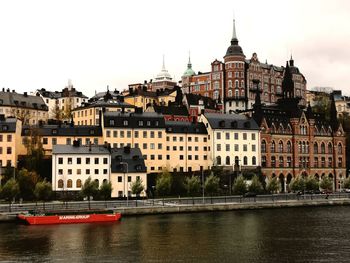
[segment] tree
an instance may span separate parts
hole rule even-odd
[[[41,170],[44,157],[44,151],[42,143],[42,137],[39,132],[39,129],[31,127],[25,135],[24,140],[24,146],[26,147],[27,153],[27,154],[24,159],[25,166],[28,171],[35,171],[40,175]]]
[[[324,190],[326,190],[331,191],[333,188],[333,184],[329,177],[325,176],[324,175],[320,183],[320,187]]]
[[[316,179],[312,177],[308,177],[305,181],[305,189],[309,191],[314,191],[319,190],[319,183]]]
[[[142,179],[138,178],[137,177],[136,181],[132,182],[131,187],[132,194],[135,194],[137,198],[138,197],[139,197],[141,193],[144,189],[144,187]]]
[[[189,196],[192,196],[192,199],[194,205],[194,195],[198,194],[200,190],[200,181],[198,177],[192,175],[191,177],[186,177],[185,180],[185,187]]]
[[[28,171],[27,169],[23,168],[18,172],[17,178],[20,190],[20,193],[21,197],[25,200],[32,200],[35,196],[34,191],[37,183],[39,182],[40,178],[38,174],[34,171]]]
[[[219,185],[220,181],[219,177],[214,175],[214,173],[212,173],[206,178],[204,188],[205,186],[205,192],[209,194],[211,197],[211,204],[212,202],[212,196],[217,193],[219,189]]]
[[[233,185],[233,193],[238,195],[242,195],[246,193],[247,189],[246,183],[244,177],[241,175],[237,177]]]
[[[305,180],[303,178],[299,177],[295,178],[293,178],[290,183],[290,187],[293,192],[302,191],[306,190],[305,189]]]
[[[159,196],[163,196],[169,195],[171,188],[172,181],[171,174],[166,170],[158,176],[158,177],[156,181],[156,191]]]
[[[52,195],[52,187],[51,183],[47,182],[45,178],[44,180],[36,183],[35,187],[34,194],[37,200],[42,200],[43,202],[43,208],[45,211],[45,201],[50,200]]]
[[[345,179],[343,183],[343,188],[348,189],[350,189],[350,177],[349,177]]]
[[[11,201],[18,195],[20,191],[19,186],[15,179],[14,178],[10,178],[3,187],[1,193],[2,197],[9,201],[9,210],[11,213]]]
[[[111,182],[104,181],[100,187],[100,190],[99,191],[100,195],[104,198],[105,202],[106,205],[106,200],[111,198],[111,194],[113,189],[112,190],[112,186]],[[106,206],[107,208],[107,205]]]
[[[248,188],[249,191],[257,194],[261,193],[263,189],[263,187],[257,175],[254,175],[252,178],[251,183]]]
[[[64,117],[64,111],[61,109],[60,109],[58,105],[54,105],[56,106],[53,108],[51,112],[55,120],[62,121]]]
[[[88,198],[89,208],[90,209],[91,209],[90,198],[96,196],[98,192],[98,184],[96,181],[92,181],[90,176],[88,179],[86,179],[81,190],[81,193],[83,196]]]
[[[273,177],[267,184],[266,188],[267,192],[271,193],[271,194],[275,193],[280,190],[280,187],[278,182],[277,177]]]

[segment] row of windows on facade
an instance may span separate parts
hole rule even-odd
[[[89,138],[85,138],[85,144],[88,145],[91,143],[91,144],[98,145],[98,138],[93,138],[93,143],[92,140]],[[66,145],[72,145],[74,139],[70,138],[66,138]],[[45,137],[42,140],[43,145],[47,145],[49,142],[49,138]],[[51,138],[51,144],[53,145],[57,145],[57,138]],[[83,139],[81,138],[76,138],[75,140],[77,140],[81,146],[83,143]],[[24,137],[22,140],[23,145],[27,139]]]
[[[4,135],[0,134],[0,142],[4,142],[8,141],[6,142],[12,142],[12,136],[13,135],[9,134],[6,136],[2,136]],[[4,138],[7,138],[7,140],[5,141]]]
[[[231,159],[230,156],[226,156],[225,161],[225,163],[222,163],[222,161],[221,156],[217,156],[216,159],[216,165],[223,165],[221,164],[230,165],[240,165],[240,161],[238,156],[235,156],[234,160],[235,161],[231,163]],[[248,165],[248,158],[249,157],[245,156],[243,158],[243,165]],[[255,156],[252,157],[252,161],[251,163],[252,165],[256,165],[257,164],[257,160]]]
[[[230,144],[225,144],[225,150],[227,151],[231,151],[231,147]],[[246,152],[248,151],[248,146],[247,144],[243,144],[243,151]],[[238,144],[234,144],[234,151],[241,151],[239,150],[239,146]],[[219,151],[221,151],[222,150],[221,145],[222,144],[217,144],[216,150]],[[251,151],[254,152],[256,151],[256,145],[251,145]]]
[[[309,142],[305,142],[305,141],[301,142],[301,140],[298,144],[298,153],[304,154],[308,154],[310,151]],[[286,148],[284,152],[284,143],[281,141],[279,141],[278,146],[278,152],[281,153],[291,153],[292,151],[292,145],[290,141],[287,141]],[[313,145],[313,153],[318,154],[318,153],[325,154],[326,152],[326,143],[322,142],[319,148],[319,143],[315,142]],[[261,152],[266,154],[267,150],[267,145],[265,140],[263,140],[261,146]],[[333,146],[331,142],[329,142],[327,146],[327,153],[329,154],[333,154]],[[270,152],[275,154],[276,150],[276,145],[274,141],[273,140],[270,146]],[[342,144],[338,142],[337,151],[338,154],[342,154],[343,150]]]
[[[6,147],[6,153],[8,154],[12,154],[12,147]],[[3,154],[3,147],[0,147],[0,155]]]
[[[97,175],[102,174],[107,175],[108,173],[108,169],[101,169],[102,171],[102,173],[100,173],[100,169],[85,169],[85,175],[89,175],[93,173],[90,172],[94,171],[94,175]],[[63,175],[67,174],[69,175],[73,175],[73,169],[67,169],[66,173],[65,174],[63,169],[58,169],[58,175]],[[77,175],[81,175],[82,173],[82,169],[76,169],[75,174]]]
[[[66,188],[73,188],[73,181],[72,179],[68,179],[66,182]],[[57,187],[62,189],[63,187],[64,189],[64,181],[63,179],[59,179],[57,183]],[[81,188],[82,186],[82,181],[81,179],[77,179],[75,182],[75,187],[77,188]],[[95,179],[95,181],[99,187],[99,180],[97,179]],[[109,180],[105,179],[104,178],[103,183],[107,183],[108,181]]]
[[[286,158],[286,163],[283,161],[285,160],[283,156],[278,157],[278,167],[292,167],[292,160],[291,156]],[[321,161],[319,164],[319,159],[320,158],[316,157],[314,158],[313,167],[316,168],[320,167],[325,168],[326,166],[326,159],[325,157],[321,157]],[[303,167],[305,168],[310,167],[310,158],[308,157],[300,157],[299,160],[299,166],[297,162],[296,166]],[[276,167],[277,163],[276,158],[275,156],[271,156],[271,167]],[[262,167],[267,167],[267,158],[266,156],[262,156]],[[341,157],[339,157],[338,160],[337,164],[339,168],[343,167],[343,161]],[[328,159],[328,167],[333,167],[333,160],[330,156]]]
[[[0,160],[0,168],[5,166],[5,162],[6,164],[6,166],[11,166],[12,165],[12,161],[10,160]]]
[[[222,140],[222,132],[216,132],[216,139],[220,140],[221,138]],[[231,136],[229,132],[226,132],[225,134],[225,138],[226,140],[230,140]],[[241,139],[239,137],[239,133],[234,133],[233,139],[237,140]],[[248,137],[247,133],[242,133],[242,139],[247,141]],[[256,135],[255,133],[251,133],[251,140],[256,140]]]
[[[159,122],[158,120],[152,121],[148,120],[148,121],[139,120],[138,122],[138,126],[141,127],[147,126],[148,127],[154,126],[157,127],[159,126]],[[111,126],[115,126],[116,123],[114,119],[110,119],[109,121],[109,125]],[[123,126],[129,126],[129,121],[125,119],[124,119],[122,123],[123,123]]]
[[[187,156],[187,158],[186,160],[199,160],[199,155],[193,155],[193,157],[192,159],[192,155],[180,155],[178,157],[179,160],[185,160],[185,157]],[[156,156],[157,158],[157,160],[163,160],[163,155],[159,154],[160,155],[155,155],[151,154],[150,156],[149,154],[150,160],[156,160]],[[171,155],[166,155],[166,160],[171,160],[171,159]],[[207,155],[203,155],[203,160],[207,161],[206,160],[208,159]],[[143,155],[144,160],[148,160],[148,155]],[[176,159],[174,155],[172,155],[172,157]],[[176,151],[176,148],[175,149]]]
[[[82,164],[82,159],[84,159],[80,157],[74,158],[70,157],[66,158],[60,157],[58,159],[58,164],[64,164],[64,159],[66,159],[66,164],[72,165],[74,159],[75,163],[73,164]],[[104,157],[104,158],[95,157],[95,158],[86,157],[84,163],[87,164],[91,164],[91,160],[95,161],[94,162],[94,164],[108,164],[108,158]]]

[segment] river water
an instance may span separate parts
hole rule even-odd
[[[66,225],[32,226],[9,224],[0,224],[0,261],[18,262],[146,262],[324,262],[350,262],[350,207],[294,208],[263,210],[235,211],[204,213],[160,215],[129,217],[123,218],[121,222],[117,223]]]

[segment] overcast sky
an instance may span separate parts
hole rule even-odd
[[[350,1],[320,1],[275,1],[271,0],[259,1],[164,1],[148,0],[108,1],[98,0],[23,1],[0,1],[0,88],[5,87],[21,92],[44,88],[48,90],[61,90],[70,78],[75,87],[90,97],[97,91],[104,91],[109,84],[110,89],[126,89],[128,84],[141,82],[154,78],[161,69],[163,53],[166,67],[171,75],[178,81],[186,68],[189,49],[194,71],[209,71],[211,62],[216,59],[222,60],[231,39],[233,12],[236,20],[236,29],[239,41],[247,58],[256,52],[260,61],[284,66],[291,53],[297,65],[308,81],[308,89],[318,86],[332,87],[350,95],[349,75],[350,71]]]

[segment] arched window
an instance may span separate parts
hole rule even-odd
[[[266,142],[264,139],[261,144],[261,151],[262,153],[266,153]]]
[[[306,153],[309,153],[309,142],[306,142]]]
[[[244,81],[242,79],[241,84],[241,88],[245,87],[244,86]]]
[[[230,165],[230,157],[228,155],[226,158],[226,165]]]
[[[217,156],[216,159],[217,165],[221,165],[221,156]]]
[[[332,145],[333,144],[329,142],[328,145],[328,154],[332,154],[333,152]]]
[[[81,188],[82,184],[80,179],[77,179],[76,182],[76,188]]]
[[[244,97],[244,93],[245,95],[244,90],[244,89],[241,89],[241,96]]]
[[[244,156],[243,161],[243,165],[247,165],[248,164],[248,160],[247,156]]]
[[[239,165],[239,160],[238,156],[235,156],[235,165]]]
[[[60,179],[58,181],[58,188],[63,188],[63,181],[64,180]]]
[[[239,88],[239,81],[237,80],[235,80],[235,88]]]
[[[228,88],[232,88],[232,81],[230,79],[228,82]]]
[[[279,141],[279,146],[278,147],[279,153],[283,153],[283,142],[281,141]]]
[[[271,146],[271,152],[274,153],[275,151],[275,143],[276,142],[272,141]]]
[[[213,94],[214,99],[218,99],[219,95],[219,91],[215,90]]]
[[[267,163],[266,158],[266,156],[262,156],[261,162],[261,166],[264,167],[266,167],[266,161]]]
[[[322,141],[321,146],[321,154],[325,154],[325,145]]]
[[[316,141],[314,144],[314,154],[318,154],[318,145]]]
[[[252,158],[252,165],[256,165],[256,157],[254,155]]]
[[[232,97],[232,90],[228,90],[228,97]]]
[[[97,182],[97,187],[99,187],[99,180],[97,179],[95,179],[96,184]]]
[[[67,181],[67,188],[72,188],[72,181],[73,180],[69,179]]]
[[[271,158],[271,167],[276,167],[276,158],[277,157],[273,156]]]
[[[291,143],[289,140],[287,143],[287,153],[291,153]]]
[[[235,97],[239,97],[239,90],[237,89],[235,89]]]
[[[338,154],[342,154],[342,145],[340,142],[338,145]]]

